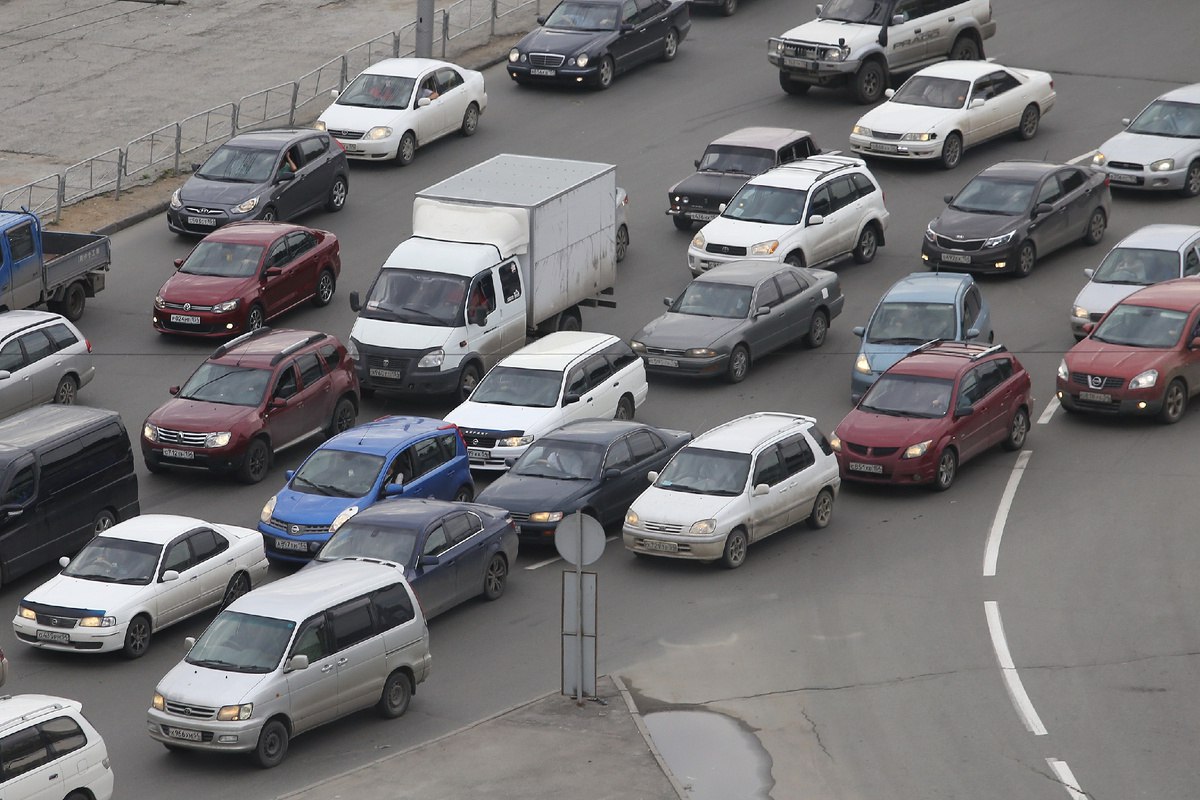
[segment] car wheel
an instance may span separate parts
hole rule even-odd
[[[784,260],[784,262],[790,265],[803,268],[805,265],[805,259],[803,254],[800,250],[795,250],[788,254]]]
[[[581,330],[581,318],[578,310],[574,308],[570,308],[560,313],[557,322],[557,330],[577,332]]]
[[[463,485],[458,489],[453,498],[454,502],[471,502],[473,499],[473,491],[471,487],[467,485]]]
[[[263,211],[259,219],[260,221],[271,222],[276,221],[278,218],[277,213],[274,207],[268,206]]]
[[[728,534],[721,558],[721,565],[728,569],[735,569],[743,564],[747,553],[748,542],[745,532],[738,527]]]
[[[382,717],[392,719],[405,715],[410,705],[412,694],[412,685],[411,680],[407,674],[401,670],[397,670],[388,677],[376,707]]]
[[[417,147],[415,136],[412,131],[406,131],[400,140],[394,162],[401,166],[406,166],[412,163],[415,157],[415,151]]]
[[[335,213],[340,211],[344,208],[348,195],[348,183],[345,177],[337,175],[331,187],[325,208],[329,212]]]
[[[616,236],[616,247],[615,254],[617,263],[623,261],[626,257],[629,244],[629,234],[627,226],[623,224],[617,229]]]
[[[336,284],[336,280],[331,270],[323,269],[318,278],[312,301],[313,305],[317,307],[324,307],[330,303],[335,292]]]
[[[939,457],[932,487],[936,491],[944,491],[949,489],[955,480],[958,464],[957,452],[952,447],[946,447]]]
[[[1200,195],[1200,160],[1194,161],[1189,165],[1181,192],[1186,197],[1194,197]]]
[[[610,87],[613,81],[615,73],[615,63],[610,55],[603,56],[599,65],[595,86],[600,90],[604,90]]]
[[[690,231],[693,226],[692,220],[682,215],[672,216],[672,222],[677,229],[683,231]]]
[[[940,163],[943,169],[949,170],[953,169],[960,163],[962,155],[963,147],[962,138],[960,134],[956,132],[950,132],[944,141],[940,158]]]
[[[628,395],[623,395],[619,401],[614,414],[614,419],[619,420],[633,420],[635,413],[635,407],[633,399]]]
[[[102,509],[95,517],[93,523],[93,531],[94,535],[99,535],[108,530],[116,524],[117,519],[114,513],[107,509]]]
[[[143,615],[137,615],[128,625],[123,645],[122,654],[129,659],[137,659],[144,655],[149,647],[151,636],[151,628],[149,618]]]
[[[1010,451],[1019,451],[1024,445],[1029,431],[1030,423],[1028,413],[1024,407],[1019,407],[1011,419],[1007,437],[1002,442],[1003,449]]]
[[[829,320],[825,311],[818,310],[814,312],[810,322],[810,327],[805,338],[806,344],[811,348],[818,348],[822,346],[827,336]]]
[[[720,7],[720,13],[726,17],[731,16],[736,12],[738,5],[738,0],[723,0]]]
[[[336,405],[326,432],[329,438],[354,427],[356,420],[357,410],[353,401],[350,397],[342,397]]]
[[[727,378],[730,383],[738,383],[745,379],[750,367],[750,355],[748,349],[742,344],[735,346],[730,355],[727,370]]]
[[[1015,260],[1014,272],[1017,278],[1026,278],[1032,271],[1036,261],[1036,250],[1031,240],[1025,240],[1018,249]]]
[[[467,137],[473,136],[477,132],[480,114],[478,105],[472,101],[468,106],[464,114],[460,129],[462,136]]]
[[[779,74],[779,82],[781,87],[788,95],[799,96],[807,94],[811,86],[809,83],[794,80],[786,73],[781,71]]]
[[[875,257],[878,247],[878,231],[873,223],[868,223],[861,232],[855,249],[852,254],[856,263],[863,264],[870,263]]]
[[[496,553],[491,558],[485,571],[482,594],[486,600],[491,601],[499,599],[505,591],[508,573],[508,563],[502,554]]]
[[[973,38],[964,35],[959,37],[955,42],[951,49],[949,56],[951,60],[979,60],[982,55],[979,45]]]
[[[829,523],[833,518],[833,492],[827,488],[821,491],[813,505],[812,513],[808,515],[808,527],[818,530],[829,527]]]
[[[251,588],[250,580],[247,574],[243,572],[239,572],[230,579],[225,591],[220,608],[222,610],[226,608],[239,598],[249,592]]]
[[[257,744],[253,753],[254,759],[258,766],[265,769],[273,768],[281,763],[286,755],[289,743],[289,734],[286,725],[278,719],[271,719],[263,726]]]
[[[1040,110],[1037,105],[1032,103],[1023,110],[1018,129],[1018,135],[1021,140],[1030,140],[1035,136],[1038,130],[1040,122]]]
[[[1164,394],[1162,406],[1158,416],[1158,421],[1164,424],[1173,424],[1179,421],[1183,416],[1188,403],[1188,392],[1182,380],[1175,378],[1168,386]]]
[[[679,43],[679,37],[678,32],[675,28],[671,28],[668,33],[664,42],[664,50],[660,60],[665,61],[671,61],[676,57]]]
[[[462,369],[459,378],[458,395],[460,402],[466,400],[480,380],[480,373],[479,368],[474,362],[466,364]]]
[[[255,484],[261,482],[265,477],[268,471],[270,462],[270,451],[265,439],[257,438],[251,441],[244,455],[243,461],[238,473],[238,477],[241,482],[248,484]]]
[[[884,68],[880,61],[873,59],[867,61],[861,65],[853,80],[853,90],[855,98],[860,104],[872,104],[876,102],[882,97],[887,81],[887,76]]]
[[[61,301],[47,304],[50,310],[61,315],[72,322],[78,321],[82,316],[86,303],[86,292],[82,283],[76,282],[66,288]]]
[[[51,402],[62,405],[73,405],[77,402],[78,382],[72,375],[65,375],[60,379]]]
[[[261,305],[255,304],[250,307],[245,320],[244,327],[245,332],[249,332],[261,328],[265,323],[265,315]]]
[[[1089,219],[1086,231],[1082,241],[1086,245],[1093,246],[1101,242],[1106,231],[1107,223],[1107,219],[1106,214],[1102,208],[1096,208]]]

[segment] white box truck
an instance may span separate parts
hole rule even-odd
[[[501,358],[525,345],[528,333],[581,329],[580,306],[615,305],[610,298],[616,280],[618,195],[613,164],[501,154],[417,193],[413,204],[413,235],[393,249],[363,299],[354,291],[349,302],[358,315],[351,332],[349,345],[365,393],[377,390],[398,394],[469,394],[482,375]]]

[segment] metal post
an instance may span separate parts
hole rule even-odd
[[[434,0],[417,0],[417,16],[415,30],[415,57],[432,58],[433,43]]]
[[[398,31],[392,31],[392,38],[393,42],[392,47],[392,53],[393,57],[400,57],[400,35]]]
[[[496,32],[496,22],[498,14],[498,0],[492,0],[491,4],[490,37],[494,37]]]
[[[240,108],[240,104],[232,104],[231,121],[231,137],[238,133],[238,121]]]
[[[119,148],[117,158],[116,183],[114,194],[114,199],[119,199],[122,184],[122,180],[127,162],[127,154],[125,148]]]
[[[66,187],[66,172],[58,173],[57,189],[56,193],[54,217],[53,222],[57,225],[60,220],[62,207],[64,202]],[[31,192],[31,203],[32,201],[32,190]]]
[[[299,85],[298,82],[293,82],[292,87],[292,95],[289,113],[289,120],[288,124],[290,128],[295,125],[295,114],[297,105]]]
[[[178,121],[175,126],[174,159],[174,173],[177,177],[180,173],[180,167],[182,143],[182,125]],[[207,130],[204,138],[207,140]],[[153,143],[153,139],[150,141]]]
[[[442,29],[441,52],[441,58],[446,59],[447,42],[449,37],[449,18],[447,9],[442,9]]]
[[[583,662],[584,656],[583,595],[582,560],[577,558],[576,569],[577,601],[576,608],[577,639],[578,651],[576,682],[576,706],[583,706],[583,681],[584,671]],[[582,550],[582,529],[580,525],[579,535],[580,541],[580,550]]]

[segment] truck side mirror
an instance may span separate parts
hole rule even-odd
[[[359,293],[356,290],[349,293],[349,304],[352,310],[357,313],[361,310],[361,305]]]

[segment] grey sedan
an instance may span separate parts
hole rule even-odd
[[[630,344],[645,360],[648,372],[685,376],[706,377],[722,375],[735,384],[745,378],[752,364],[766,354],[801,338],[811,347],[820,347],[825,340],[830,321],[841,313],[844,301],[837,274],[826,270],[749,260],[729,262],[696,277],[677,298],[663,298],[669,311],[643,328]]]

